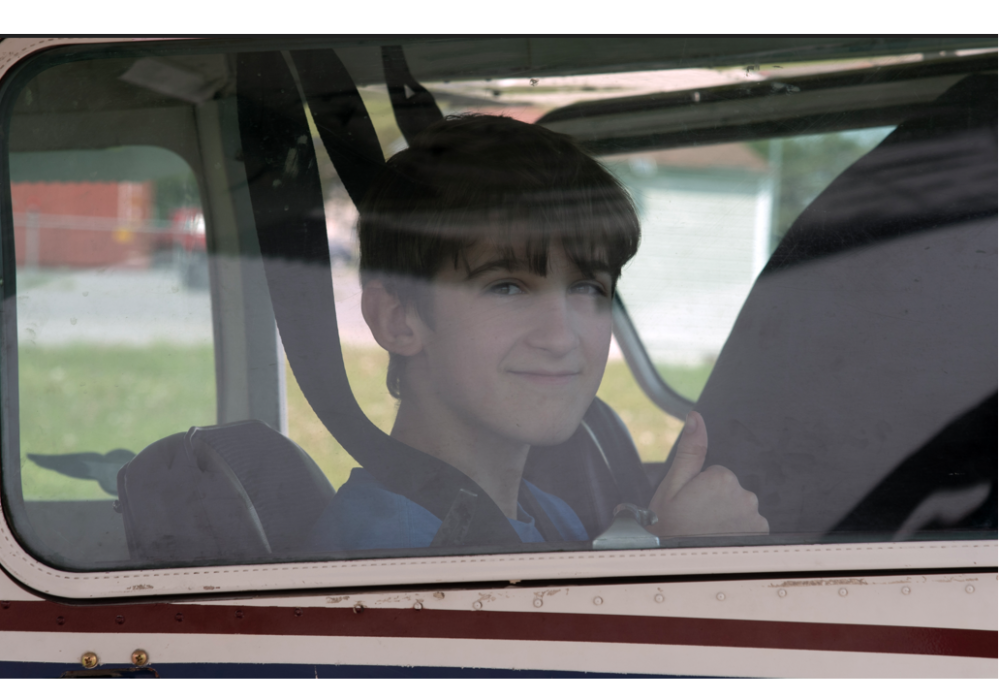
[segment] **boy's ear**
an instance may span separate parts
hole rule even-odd
[[[420,322],[412,305],[404,304],[396,293],[385,286],[381,280],[371,280],[363,288],[361,304],[363,316],[375,339],[381,347],[392,353],[404,356],[412,356],[418,354],[423,348],[421,336],[416,327]]]

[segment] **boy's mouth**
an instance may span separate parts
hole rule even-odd
[[[570,383],[583,373],[580,371],[565,370],[559,371],[529,370],[514,371],[513,369],[510,373],[533,383],[547,385],[561,385]]]

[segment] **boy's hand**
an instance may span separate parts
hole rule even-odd
[[[647,529],[659,536],[691,536],[717,534],[769,533],[768,521],[758,513],[758,501],[756,495],[742,488],[733,472],[720,465],[713,465],[703,470],[708,444],[707,431],[703,418],[693,410],[687,419],[679,440],[673,464],[653,496],[650,507],[658,516],[658,522]]]

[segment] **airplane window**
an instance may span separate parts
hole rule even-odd
[[[509,552],[996,537],[995,441],[983,440],[996,414],[996,53],[863,59],[852,53],[818,65],[807,54],[773,67],[684,67],[651,44],[611,66],[595,65],[593,47],[564,45],[531,75],[506,40],[338,45],[311,40],[285,46],[163,46],[57,51],[25,64],[0,105],[10,136],[3,145],[3,486],[5,515],[27,550],[60,569],[93,570]]]
[[[9,158],[17,288],[16,304],[20,482],[27,518],[40,546],[65,562],[127,563],[128,554],[116,498],[118,471],[148,444],[187,425],[215,423],[215,373],[204,215],[194,174],[182,158],[168,150],[148,145],[102,149],[13,152]]]

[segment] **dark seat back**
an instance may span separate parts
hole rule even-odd
[[[795,221],[749,295],[697,405],[709,427],[709,460],[736,471],[742,485],[758,494],[760,509],[774,532],[825,532],[837,526],[880,482],[948,425],[997,391],[997,88],[995,76],[972,76],[957,84],[917,117],[903,123],[878,146],[837,178]],[[904,488],[884,503],[900,524],[914,504]],[[938,472],[972,472],[959,463],[941,463]]]
[[[335,491],[314,461],[293,442],[258,420],[204,428],[192,427],[188,432],[172,435],[151,444],[121,469],[118,475],[118,490],[131,559],[147,564],[224,563],[295,555]]]

